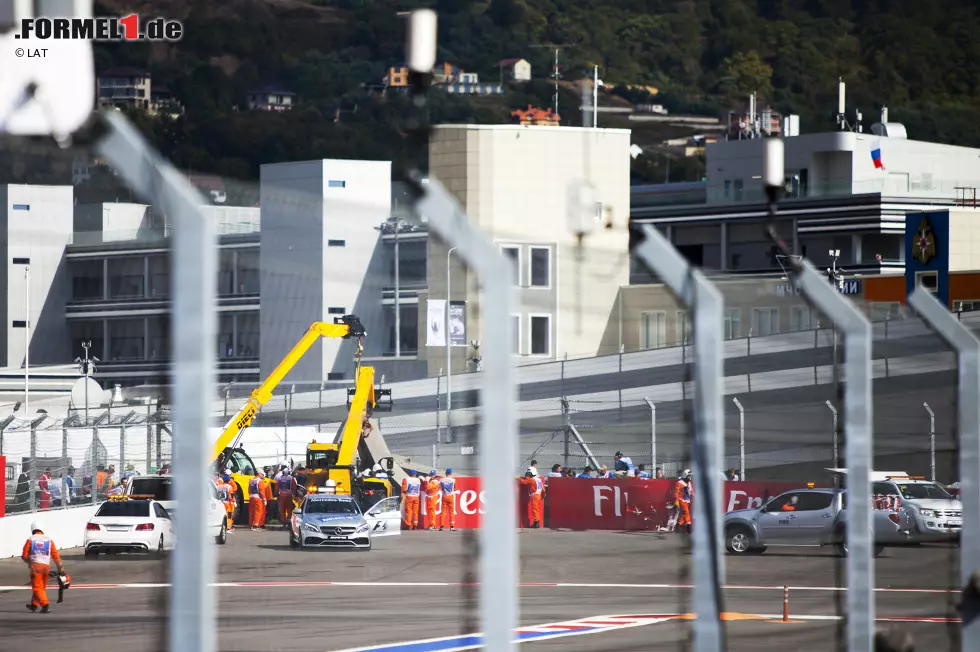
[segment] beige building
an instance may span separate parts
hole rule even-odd
[[[628,130],[508,125],[446,125],[435,127],[429,143],[429,172],[460,200],[471,219],[514,259],[517,288],[514,313],[508,317],[516,339],[515,355],[530,362],[598,354],[617,303],[617,288],[628,283],[629,160],[630,134]],[[462,371],[472,355],[491,355],[497,352],[479,351],[470,343],[480,340],[480,298],[475,275],[464,268],[454,254],[449,257],[451,280],[450,303],[465,302],[466,345],[453,347],[453,371]],[[427,360],[430,374],[445,368],[445,347],[426,347],[427,297],[444,301],[447,296],[447,247],[434,234],[428,239],[427,264],[428,291],[419,294],[419,357]],[[596,229],[586,239],[579,259],[577,242],[569,227],[569,187],[588,178],[594,190]]]

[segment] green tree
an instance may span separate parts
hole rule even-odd
[[[745,96],[753,92],[764,98],[772,99],[772,82],[773,70],[754,49],[744,53],[736,53],[724,61],[725,80],[732,93],[738,96]]]

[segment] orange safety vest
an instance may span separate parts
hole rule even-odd
[[[440,491],[440,486],[438,480],[432,477],[426,484],[426,497],[431,500],[438,498]]]

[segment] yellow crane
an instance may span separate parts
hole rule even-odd
[[[361,391],[362,396],[357,395],[357,387],[353,391],[355,400],[349,402],[351,408],[360,406],[359,414],[364,415],[369,401],[374,408],[376,392],[373,385],[373,368],[360,366],[360,354],[363,349],[362,340],[366,332],[359,319],[354,314],[335,318],[334,323],[314,322],[304,335],[262,383],[253,392],[237,413],[230,420],[214,444],[212,457],[216,471],[228,468],[239,489],[238,502],[240,515],[249,498],[248,489],[249,482],[256,474],[257,468],[240,444],[243,433],[250,426],[259,410],[272,398],[274,390],[312,345],[321,338],[339,338],[346,339],[357,338],[356,364],[358,380],[363,376],[370,379],[369,391]],[[376,390],[383,394],[390,398],[390,390]],[[355,440],[353,446],[356,453],[357,444]],[[348,449],[342,445],[345,454]]]

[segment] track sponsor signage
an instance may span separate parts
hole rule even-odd
[[[547,480],[547,524],[550,528],[617,530],[654,530],[666,525],[669,516],[667,505],[673,503],[674,480],[552,478]],[[789,490],[802,488],[798,482],[726,482],[723,494],[723,510],[730,511],[761,506],[769,498]],[[457,477],[456,482],[456,528],[461,529],[478,528],[486,507],[485,496],[478,477]],[[527,491],[515,484],[517,494],[519,525],[528,526],[528,502]],[[424,496],[420,502],[421,525],[428,525]],[[436,512],[438,523],[442,522],[442,501]],[[697,499],[697,487],[695,483],[695,499]]]

